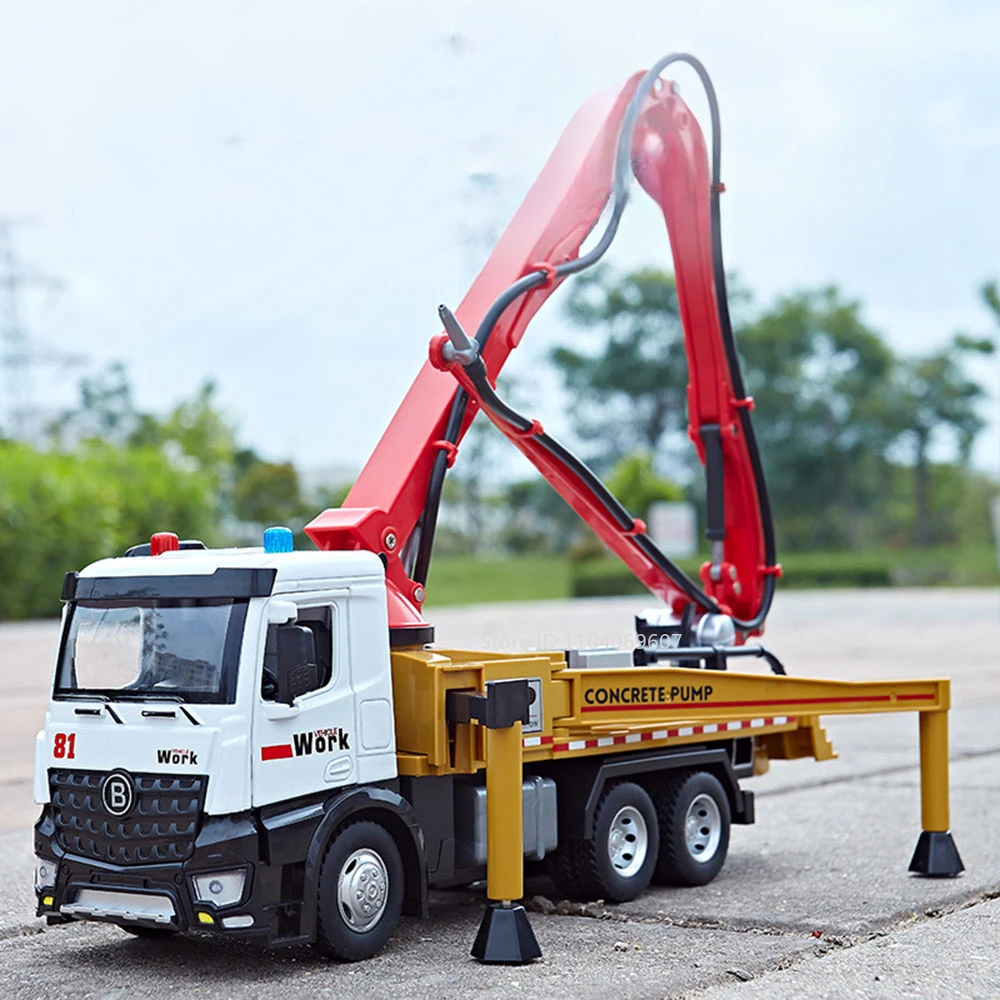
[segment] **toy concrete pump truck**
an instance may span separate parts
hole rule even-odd
[[[49,709],[37,739],[34,794],[42,809],[35,831],[37,912],[51,923],[99,919],[146,938],[193,930],[252,938],[268,946],[313,942],[327,954],[351,961],[375,955],[393,932],[401,914],[426,915],[428,889],[487,881],[488,906],[471,953],[484,962],[527,962],[541,953],[520,900],[524,860],[543,861],[561,893],[583,899],[632,900],[653,881],[682,886],[709,883],[724,864],[732,825],[755,821],[754,796],[739,783],[776,759],[832,757],[820,715],[918,711],[923,826],[909,870],[938,877],[963,870],[949,831],[947,752],[948,680],[846,682],[788,677],[778,659],[751,639],[761,634],[779,576],[770,510],[728,312],[719,223],[720,124],[712,84],[698,60],[676,53],[580,108],[458,310],[439,309],[444,330],[342,507],[321,512],[305,529],[318,551],[293,551],[289,529],[268,528],[261,548],[211,550],[168,533],[66,576],[64,621]],[[579,458],[496,395],[496,378],[535,312],[564,280],[596,263],[615,236],[633,176],[662,209],[670,237],[689,369],[689,434],[706,472],[709,557],[697,582],[682,573]],[[444,477],[472,420],[481,410],[663,604],[636,619],[636,650],[551,650],[511,655],[438,649],[422,608]],[[712,121],[711,153],[692,113],[661,73],[678,61],[692,66],[707,89]],[[766,665],[755,673],[728,669],[748,656]],[[605,215],[593,249],[580,248]]]

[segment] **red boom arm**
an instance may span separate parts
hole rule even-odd
[[[704,571],[706,591],[726,611],[750,619],[760,606],[765,559],[759,508],[748,446],[739,429],[738,408],[752,404],[735,398],[726,360],[713,279],[709,209],[710,185],[704,139],[692,113],[668,86],[648,98],[633,134],[633,158],[637,178],[664,211],[671,239],[689,370],[689,433],[705,463],[705,427],[719,427],[725,484],[725,558],[717,581]],[[432,362],[424,365],[341,508],[323,511],[305,529],[320,549],[367,549],[381,554],[386,563],[391,628],[422,626],[423,587],[408,576],[401,557],[423,512],[433,463],[441,448],[454,455],[454,447],[442,440],[458,379],[471,398],[457,440],[461,439],[478,410],[480,395],[461,366],[444,362],[432,341]],[[521,276],[575,259],[610,197],[617,140],[625,110],[643,74],[636,74],[616,97],[596,95],[574,116],[540,175],[455,314],[465,329],[475,329],[496,297]],[[488,416],[649,589],[677,611],[691,599],[636,540],[646,529],[638,520],[624,530],[594,498],[592,488],[538,445],[538,426],[522,434],[486,410]],[[503,313],[482,353],[491,384],[532,318],[560,281],[550,272],[550,282],[525,294]]]

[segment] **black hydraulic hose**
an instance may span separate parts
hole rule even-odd
[[[444,481],[448,467],[448,455],[443,449],[435,456],[428,487],[428,498],[418,525],[419,533],[418,542],[413,561],[413,566],[409,573],[411,579],[422,585],[426,584]],[[457,442],[468,401],[468,396],[464,389],[459,388],[453,397],[443,439],[453,444]],[[435,498],[433,504],[430,498]]]
[[[686,647],[682,645],[671,648],[654,650],[654,662],[661,660],[668,660],[680,663],[691,660],[724,661],[730,657],[743,657],[748,656],[765,659],[773,674],[785,676],[786,672],[784,666],[777,656],[761,645],[745,645],[739,646],[726,646],[710,645],[699,647],[692,646]]]
[[[712,260],[716,300],[729,373],[737,399],[745,397],[745,389],[731,324],[721,241],[721,125],[716,92],[706,69],[698,59],[686,53],[673,53],[661,58],[643,77],[628,104],[620,130],[616,152],[609,219],[601,238],[587,254],[555,266],[556,279],[576,274],[594,265],[603,257],[615,237],[628,199],[632,173],[632,138],[645,102],[665,68],[675,62],[684,62],[694,69],[703,85],[709,105],[712,132],[710,218]],[[425,584],[448,459],[443,451],[435,459],[423,515],[413,579]],[[757,443],[747,406],[740,408],[739,417],[751,463],[760,513],[767,568],[775,566],[775,545],[772,514]],[[590,469],[567,449],[543,433],[536,436],[540,443],[584,480],[612,516],[626,530],[633,520]],[[550,280],[544,270],[522,276],[497,297],[480,322],[475,338],[481,352],[506,309],[523,295]],[[638,535],[635,542],[681,590],[707,611],[719,611],[717,604],[659,550],[647,535]],[[506,405],[492,390],[481,360],[468,369],[486,405],[508,423],[522,431],[530,429],[531,422]],[[751,631],[763,624],[772,603],[776,579],[772,573],[765,578],[760,608],[750,620],[733,619],[738,630]],[[460,388],[455,394],[444,439],[456,444],[468,401],[468,395]],[[473,376],[473,370],[482,367],[482,379]]]
[[[735,397],[740,400],[747,396],[730,316],[721,234],[721,124],[716,93],[710,77],[701,62],[692,56],[688,61],[698,75],[709,103],[712,135],[710,211],[710,226],[713,272],[716,300],[727,363]],[[749,408],[744,406],[739,409],[739,418],[750,461],[758,503],[764,544],[765,567],[772,568],[776,563],[776,549],[771,505]],[[770,609],[776,587],[776,576],[770,574],[765,578],[760,606],[757,614],[747,621],[736,621],[737,627],[751,631],[763,624]]]
[[[580,458],[541,429],[533,434],[534,441],[583,482],[623,533],[629,531],[634,527],[634,519],[600,479]],[[707,595],[678,567],[665,556],[648,535],[641,533],[634,536],[636,546],[691,600],[699,604],[705,612],[721,613],[719,606]],[[490,384],[485,365],[480,357],[464,369],[475,386],[484,408],[520,433],[532,433],[533,423],[508,405],[497,395]]]

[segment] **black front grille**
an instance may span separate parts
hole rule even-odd
[[[118,865],[160,864],[183,861],[193,853],[207,780],[204,776],[176,776],[153,774],[133,774],[135,801],[130,811],[123,817],[113,816],[104,806],[101,791],[107,772],[51,770],[49,776],[52,807],[58,841],[67,853]]]

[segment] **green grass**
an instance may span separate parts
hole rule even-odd
[[[429,606],[455,605],[505,601],[526,601],[563,598],[571,596],[570,563],[564,556],[520,556],[501,559],[477,560],[471,557],[439,557],[432,560],[427,588]]]
[[[891,554],[895,562],[893,582],[898,585],[924,586],[939,585],[972,586],[1000,586],[1000,571],[997,560],[997,552],[993,544],[959,548],[934,548],[923,550],[913,549]]]
[[[881,586],[886,584],[880,577],[887,577],[888,586],[988,586],[1000,584],[996,550],[991,546],[973,547],[945,547],[888,551],[791,553],[779,559],[786,571],[781,583],[790,586],[822,586],[826,576],[828,585],[852,585],[852,577],[857,577],[853,585]]]
[[[428,588],[428,605],[435,606],[567,598],[575,594],[593,596],[647,592],[622,564],[613,558],[589,560],[574,564],[564,556],[522,556],[478,561],[470,557],[437,557],[432,563]],[[995,549],[991,545],[967,548],[936,548],[927,550],[789,553],[779,558],[786,572],[779,584],[779,590],[826,587],[923,586],[1000,586]],[[683,569],[696,578],[701,559],[679,561]]]

